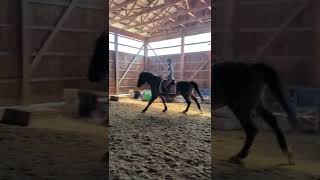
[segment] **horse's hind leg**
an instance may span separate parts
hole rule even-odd
[[[286,139],[284,135],[277,122],[277,120],[275,116],[261,105],[259,105],[257,109],[258,112],[266,123],[272,128],[277,138],[279,144],[282,151],[288,158],[288,163],[290,164],[294,164],[292,152],[289,151],[287,144]]]
[[[231,162],[240,163],[241,160],[247,157],[250,151],[250,149],[256,136],[258,132],[258,130],[251,118],[250,115],[250,111],[246,109],[242,109],[241,107],[237,108],[231,108],[237,118],[239,119],[242,126],[246,134],[246,137],[245,142],[240,152],[236,155],[230,158],[230,160]]]
[[[184,98],[187,104],[187,108],[183,111],[183,113],[187,113],[191,104],[191,100],[190,102],[189,96],[185,95],[182,94],[182,95]]]
[[[191,93],[191,98],[195,101],[198,107],[198,108],[201,112],[202,113],[201,107],[196,97],[192,94]]]
[[[165,109],[162,111],[165,112],[167,111],[166,101],[165,103],[165,98],[161,96],[160,97],[164,105]]]

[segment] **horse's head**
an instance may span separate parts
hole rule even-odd
[[[143,86],[146,82],[146,74],[147,73],[144,72],[140,73],[137,85],[138,88],[139,86],[139,88]]]

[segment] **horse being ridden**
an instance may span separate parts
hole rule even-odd
[[[233,162],[239,162],[248,156],[250,149],[257,134],[258,130],[251,115],[255,110],[272,129],[277,138],[280,147],[284,154],[287,156],[289,164],[294,164],[292,157],[292,153],[288,150],[286,139],[280,127],[279,126],[275,115],[264,107],[262,101],[262,93],[265,86],[269,87],[271,92],[279,102],[283,109],[288,115],[288,119],[294,129],[297,127],[297,120],[295,114],[287,100],[286,95],[283,90],[282,84],[278,75],[272,67],[264,64],[249,64],[234,62],[225,62],[221,63],[216,63],[212,68],[214,80],[213,83],[213,97],[212,106],[213,110],[226,106],[228,106],[240,122],[246,134],[246,138],[243,146],[240,152],[229,159]]]
[[[160,97],[164,105],[164,109],[163,112],[167,112],[167,107],[165,101],[165,97],[168,93],[161,93],[160,91],[162,78],[156,76],[149,72],[144,72],[140,73],[137,85],[137,87],[141,87],[146,83],[150,84],[152,96],[148,104],[142,111],[142,112],[146,112],[149,107],[157,97]],[[175,97],[173,96],[182,95],[185,100],[187,104],[187,108],[182,112],[184,113],[188,112],[191,103],[190,98],[190,97],[195,101],[197,105],[199,110],[202,112],[200,105],[196,97],[192,92],[193,88],[198,94],[203,102],[203,98],[196,83],[192,81],[178,81],[176,87],[176,94],[170,96]]]

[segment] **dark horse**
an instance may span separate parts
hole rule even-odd
[[[93,53],[90,64],[88,75],[88,79],[92,82],[98,82],[107,79],[107,76],[109,68],[107,63],[108,57],[108,33],[105,29],[97,39],[95,43],[94,53]]]
[[[139,87],[141,87],[146,83],[150,84],[152,96],[151,99],[148,104],[141,112],[145,112],[157,97],[160,97],[164,105],[164,109],[163,112],[167,112],[167,107],[165,102],[165,98],[166,94],[161,92],[159,88],[162,88],[161,85],[162,78],[154,75],[151,73],[147,72],[144,72],[140,73],[137,85]],[[196,97],[191,93],[194,88],[199,95],[203,102],[203,98],[196,83],[192,81],[188,82],[189,81],[178,81],[176,87],[176,94],[172,96],[175,96],[181,94],[185,100],[187,104],[187,108],[183,111],[183,113],[187,113],[191,104],[190,97],[195,101],[197,105],[199,110],[202,112],[200,105]]]
[[[268,86],[272,94],[280,103],[283,109],[288,115],[289,122],[295,130],[297,126],[297,122],[295,114],[288,102],[278,75],[273,68],[264,64],[249,64],[233,62],[224,62],[222,63],[216,63],[213,67],[213,75],[214,79],[213,84],[213,110],[226,106],[230,108],[240,122],[246,134],[246,137],[244,145],[240,152],[236,155],[230,158],[231,163],[232,162],[240,163],[242,159],[246,158],[253,143],[254,139],[258,132],[258,130],[251,117],[251,113],[255,110],[262,118],[273,130],[276,136],[282,152],[287,156],[289,164],[294,164],[292,154],[288,148],[285,137],[277,122],[276,117],[264,107],[261,99],[263,90],[265,86]]]

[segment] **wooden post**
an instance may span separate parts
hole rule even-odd
[[[22,76],[21,97],[21,104],[23,105],[27,105],[31,103],[31,95],[30,84],[32,76],[31,64],[30,59],[31,58],[30,53],[30,34],[27,29],[26,26],[28,25],[29,19],[29,6],[28,1],[23,0],[25,1],[21,1],[21,12],[22,10],[21,16],[22,14],[21,21],[22,21],[21,30],[22,35],[21,36],[22,43],[21,44],[22,64]]]
[[[208,52],[209,66],[209,70],[208,68],[209,72],[208,74],[209,76],[209,87],[211,90],[211,75],[212,77],[211,72],[212,64],[211,60],[212,62],[211,55],[211,51]]]
[[[146,70],[148,59],[148,43],[149,39],[147,37],[146,40],[144,42],[144,70]]]
[[[312,85],[313,83],[316,87],[320,87],[320,64],[320,23],[320,1],[318,0],[313,0],[313,14],[314,18],[313,19],[313,67],[314,69],[312,75]]]
[[[184,61],[185,57],[184,51],[184,47],[185,41],[184,43],[185,37],[184,39],[185,33],[185,32],[183,29],[181,32],[181,75],[180,80],[183,80],[184,78],[184,63],[185,65]]]
[[[118,59],[118,33],[115,33],[115,49],[114,53],[115,52],[114,56],[115,70],[115,83],[116,91],[116,95],[118,95],[119,91],[119,81],[118,83],[119,75]]]

